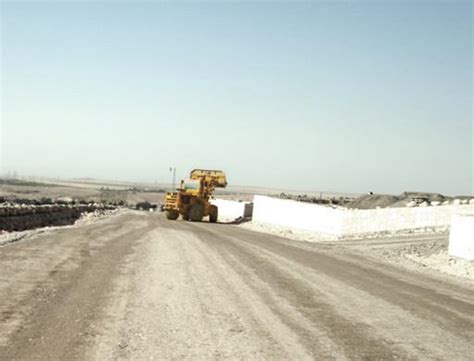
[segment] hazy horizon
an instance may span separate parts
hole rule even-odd
[[[223,169],[228,175],[230,185],[348,193],[422,191],[451,195],[474,194],[472,103],[472,2],[405,2],[191,3],[127,3],[110,1],[102,3],[61,2],[57,3],[2,2],[0,6],[1,38],[1,71],[0,174],[14,173],[31,176],[170,183],[169,166],[177,166],[177,179],[184,178],[192,168]]]

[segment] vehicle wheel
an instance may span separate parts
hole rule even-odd
[[[166,213],[166,218],[169,220],[175,220],[179,217],[179,213],[177,211],[173,210],[167,210]]]
[[[218,218],[218,210],[217,206],[211,205],[209,211],[209,222],[214,223],[216,223]]]
[[[204,207],[200,204],[196,204],[191,207],[188,214],[190,220],[196,222],[201,221],[204,215]]]

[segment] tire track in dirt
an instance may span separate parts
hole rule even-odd
[[[474,319],[474,305],[472,301],[474,297],[474,292],[443,281],[433,279],[416,273],[398,269],[392,266],[369,260],[361,256],[334,251],[330,252],[325,249],[318,249],[314,247],[303,249],[297,243],[293,244],[287,240],[282,241],[277,237],[259,237],[257,241],[252,234],[246,234],[245,230],[233,228],[232,235],[241,241],[257,246],[281,256],[293,259],[319,272],[323,272],[332,277],[343,281],[350,282],[369,293],[375,292],[374,296],[378,296],[409,310],[416,306],[420,306],[420,311],[427,309],[426,315],[430,320],[439,313],[447,316],[442,320],[444,327],[452,321],[460,322],[452,327],[454,332],[461,326],[461,330],[472,330]]]
[[[165,220],[162,214],[131,213],[106,220],[97,224],[59,230],[0,248],[0,260],[5,271],[0,277],[0,291],[9,291],[0,301],[0,335],[6,335],[9,342],[0,349],[0,359],[148,359],[152,357],[164,359],[253,359],[384,359],[441,358],[468,359],[474,351],[471,341],[474,334],[473,290],[350,253],[350,245],[307,244],[226,225]]]
[[[337,311],[347,318],[357,323],[364,323],[369,327],[369,331],[389,344],[396,345],[406,351],[407,355],[420,357],[441,358],[445,355],[449,345],[450,354],[458,359],[462,359],[466,354],[466,340],[447,332],[433,323],[418,317],[414,314],[379,298],[373,296],[357,288],[333,278],[327,277],[309,268],[256,246],[247,243],[243,246],[262,256],[264,260],[285,271],[311,288],[316,288],[325,296],[326,302],[337,306]],[[414,334],[413,330],[418,330]],[[440,339],[439,335],[443,335]]]
[[[379,299],[381,303],[401,308],[402,314],[407,312],[427,326],[431,329],[433,333],[441,332],[437,339],[433,339],[429,332],[424,332],[425,341],[431,340],[429,348],[434,348],[442,352],[439,345],[450,345],[452,354],[464,355],[474,350],[467,342],[472,336],[474,330],[472,319],[474,313],[472,303],[463,299],[453,298],[452,293],[445,294],[426,287],[389,277],[380,270],[355,264],[351,260],[326,252],[317,251],[309,252],[298,247],[289,246],[287,240],[281,243],[274,237],[265,237],[256,239],[252,233],[235,231],[229,231],[233,236],[223,235],[222,230],[214,234],[217,230],[205,224],[197,225],[207,235],[202,239],[214,237],[216,243],[222,243],[230,249],[230,244],[239,247],[247,246],[254,249],[242,254],[242,259],[248,259],[253,256],[268,252],[291,262],[303,265],[310,272],[324,273],[326,277],[347,288],[355,287],[372,298]],[[254,262],[260,265],[254,269],[257,273],[261,268],[266,259],[261,259]],[[423,350],[419,346],[419,356],[429,354],[428,349]],[[471,291],[463,290],[462,294],[467,296]],[[418,282],[423,280],[423,276],[417,275]],[[365,315],[370,321],[371,315]]]
[[[270,288],[271,292],[289,304],[294,311],[310,322],[313,328],[318,329],[320,334],[323,334],[327,342],[331,341],[336,343],[338,349],[343,350],[346,357],[353,359],[372,358],[381,359],[402,357],[406,358],[404,351],[371,334],[369,329],[364,323],[357,323],[344,317],[337,312],[336,305],[325,302],[324,294],[313,288],[309,287],[298,279],[293,277],[288,272],[277,267],[255,253],[234,242],[232,238],[204,231],[199,233],[201,240],[213,249],[217,250],[227,262],[244,274],[238,264],[242,264],[252,272],[264,283]],[[268,294],[262,293],[261,287],[254,287],[252,291],[261,295],[268,303],[274,312],[279,313],[287,322],[294,332],[299,334],[305,342],[305,347],[311,351],[313,357],[322,357],[320,347],[313,337],[303,330],[300,325],[293,323],[279,311],[280,305],[275,303],[273,297]],[[232,258],[232,256],[239,260],[237,264]]]
[[[101,323],[104,337],[97,337],[91,359],[110,359],[109,354],[114,359],[148,359],[151,355],[162,359],[197,358],[226,359],[230,358],[249,359],[255,358],[266,359],[291,358],[312,359],[292,332],[280,324],[261,299],[252,292],[245,292],[248,288],[243,279],[232,271],[221,259],[213,259],[213,253],[202,247],[202,242],[197,236],[185,229],[170,227],[165,223],[149,234],[149,238],[140,248],[134,258],[141,259],[140,265],[130,265],[128,272],[118,284],[128,283],[127,292],[120,285],[114,292],[114,301],[105,312],[106,316]],[[154,303],[145,315],[142,304]],[[126,316],[117,321],[117,314]],[[125,345],[121,350],[115,345]],[[117,331],[107,334],[113,328]]]
[[[127,215],[115,224],[115,230],[107,226],[102,227],[98,225],[96,229],[85,233],[86,239],[70,247],[74,248],[68,268],[59,262],[55,268],[49,270],[47,281],[43,283],[37,279],[33,292],[23,299],[20,309],[23,319],[10,335],[7,345],[0,347],[0,359],[26,360],[31,359],[72,359],[80,356],[79,348],[87,344],[89,338],[94,336],[94,330],[89,328],[100,312],[101,306],[107,298],[110,281],[123,258],[129,251],[143,230],[147,231],[147,222],[135,216]],[[55,252],[61,252],[61,243],[71,241],[69,232],[50,235],[58,245]],[[82,252],[89,243],[92,251],[86,255]],[[16,304],[13,312],[18,313]],[[78,238],[81,238],[79,230]],[[38,238],[35,242],[41,242]]]
[[[274,293],[268,285],[255,275],[254,271],[240,261],[238,255],[227,253],[223,253],[200,240],[195,246],[216,277],[227,293],[232,295],[231,299],[238,308],[242,318],[252,317],[251,326],[262,330],[258,333],[263,333],[277,342],[279,349],[286,354],[285,358],[296,358],[301,359],[312,358],[316,355],[329,359],[344,359],[344,355],[333,342],[327,338],[323,332],[309,324],[305,318],[295,313],[291,305],[283,298]],[[275,355],[282,358],[282,353]],[[304,354],[300,353],[304,350]]]

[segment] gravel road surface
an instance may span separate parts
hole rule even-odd
[[[311,244],[289,240],[229,225],[165,220],[162,214],[130,212],[94,223],[50,231],[0,247],[0,360],[9,360],[228,359],[472,359],[474,352],[474,286],[455,282],[404,269],[349,251],[350,244]]]

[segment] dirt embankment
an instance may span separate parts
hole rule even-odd
[[[42,206],[6,206],[0,207],[0,231],[12,232],[13,231],[22,231],[41,227],[70,225],[75,223],[84,213],[93,212],[99,209],[113,209],[108,207],[93,205],[72,206],[56,205],[44,205]]]
[[[413,192],[405,192],[399,195],[373,194],[369,194],[359,197],[348,203],[344,204],[344,207],[355,209],[393,208],[400,207],[432,206],[456,204],[468,204],[469,202],[474,203],[474,196],[459,196],[453,197],[435,193]]]
[[[357,197],[341,196],[340,197],[323,195],[317,196],[309,196],[305,194],[299,194],[281,193],[275,197],[283,199],[287,199],[302,202],[326,205],[335,205],[353,209],[367,209],[384,208],[407,207],[449,205],[474,203],[474,196],[458,196],[452,197],[436,193],[416,192],[404,192],[399,195],[381,194],[374,194],[373,192]]]

